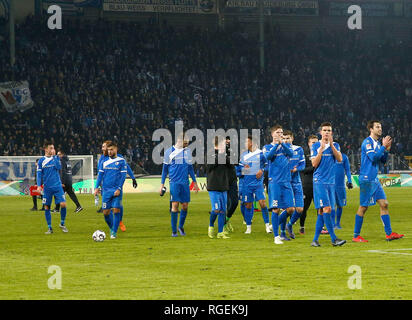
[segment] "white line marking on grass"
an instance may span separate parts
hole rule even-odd
[[[403,248],[401,249],[382,250],[368,250],[368,252],[375,253],[393,254],[398,255],[411,255],[412,257],[412,253],[393,252],[390,252],[396,250],[398,251],[403,250],[407,250],[411,251],[412,249],[412,248]]]

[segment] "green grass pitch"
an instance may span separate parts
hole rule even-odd
[[[66,224],[70,232],[64,235],[58,227],[60,214],[52,214],[54,235],[44,235],[47,228],[43,211],[34,212],[28,211],[32,204],[30,197],[0,197],[0,262],[2,270],[0,274],[0,299],[272,299],[412,299],[412,188],[387,188],[392,227],[395,232],[407,234],[404,239],[387,242],[377,206],[370,208],[365,218],[362,234],[370,243],[351,243],[355,212],[359,203],[359,189],[348,190],[348,205],[344,210],[342,220],[343,229],[337,232],[338,237],[349,241],[342,247],[332,247],[329,235],[320,235],[321,248],[310,247],[315,223],[315,213],[313,207],[309,210],[306,225],[306,235],[297,235],[297,239],[282,245],[274,245],[272,234],[265,234],[261,213],[255,213],[252,234],[245,236],[239,207],[233,218],[234,232],[229,239],[209,239],[207,235],[209,216],[209,198],[206,192],[193,194],[185,227],[188,236],[171,238],[168,194],[164,197],[154,194],[124,194],[124,222],[128,229],[124,234],[119,230],[117,240],[106,239],[102,244],[94,242],[91,236],[94,231],[100,229],[110,234],[101,213],[97,215],[93,195],[80,195],[80,200],[85,209],[80,214],[74,214],[74,205],[69,199]],[[54,274],[47,271],[52,264],[61,267],[62,289],[48,289],[48,279]],[[347,271],[352,264],[361,267],[361,289],[350,289],[347,282],[353,274]]]

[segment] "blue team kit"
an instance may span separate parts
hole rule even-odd
[[[189,174],[193,181],[196,182],[196,178],[192,164],[191,151],[187,148],[177,148],[173,146],[165,151],[163,165],[161,183],[164,184],[167,176],[169,176],[170,188],[170,201],[175,202],[186,203],[190,202],[190,195]]]
[[[385,193],[377,177],[380,163],[385,163],[388,157],[388,153],[380,143],[369,136],[363,141],[361,149],[361,167],[359,176],[360,198],[360,205],[367,207],[373,205],[375,205],[377,200],[386,199]]]
[[[289,167],[289,159],[293,157],[293,151],[290,144],[285,143],[277,144],[272,143],[264,146],[263,152],[268,162],[268,181],[269,209],[286,208],[295,207],[293,191],[291,184],[291,173]]]
[[[53,196],[55,197],[55,203],[58,204],[66,201],[61,181],[59,172],[61,168],[60,160],[58,156],[52,156],[50,157],[43,157],[39,159],[37,167],[37,185],[42,185],[43,183],[44,188],[43,201],[42,201],[44,205],[49,206],[51,205]]]

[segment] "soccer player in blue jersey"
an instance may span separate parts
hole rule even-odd
[[[252,140],[252,136],[248,136],[246,143],[247,150],[240,156],[240,164],[243,165],[242,173],[243,177],[243,200],[245,204],[245,219],[247,227],[245,234],[250,234],[252,230],[252,221],[254,212],[253,201],[257,200],[260,206],[267,233],[271,233],[272,232],[269,221],[269,217],[263,181],[264,168],[267,162],[267,161],[263,153]]]
[[[64,233],[69,232],[65,225],[66,211],[67,211],[65,197],[60,176],[61,163],[59,158],[57,155],[53,144],[49,142],[45,142],[44,145],[45,156],[39,159],[37,166],[37,179],[38,191],[41,191],[41,185],[43,181],[43,202],[45,209],[45,216],[48,227],[48,229],[44,234],[52,234],[53,232],[51,221],[51,217],[50,208],[53,196],[55,197],[55,203],[60,204],[61,210],[60,209],[61,220],[59,226]]]
[[[369,242],[360,236],[361,229],[363,222],[364,216],[369,206],[375,205],[377,201],[380,207],[380,215],[383,223],[387,241],[399,239],[405,235],[392,232],[388,207],[388,202],[386,196],[377,176],[380,163],[386,163],[393,139],[389,136],[383,137],[382,144],[378,141],[382,135],[382,126],[380,122],[376,120],[372,120],[367,123],[367,128],[370,134],[363,142],[361,148],[361,165],[359,177],[360,195],[360,205],[355,217],[355,222],[353,242]]]
[[[122,190],[127,171],[127,165],[125,159],[117,155],[117,143],[111,142],[107,144],[107,148],[109,159],[103,162],[99,170],[96,184],[95,195],[99,193],[99,187],[102,183],[102,207],[105,220],[110,229],[110,238],[113,239],[117,238],[117,233],[120,222],[120,209],[122,205],[122,198],[123,194]],[[113,209],[113,216],[109,214]]]
[[[311,158],[312,164],[315,169],[313,176],[313,181],[314,199],[315,207],[318,211],[314,240],[311,245],[318,248],[320,245],[318,240],[324,224],[325,224],[330,235],[333,246],[341,246],[346,243],[346,240],[341,240],[336,237],[332,223],[331,216],[331,211],[335,204],[335,161],[342,162],[342,157],[339,144],[333,141],[332,126],[330,122],[323,122],[320,127],[321,140],[312,145],[311,154]]]
[[[108,140],[107,140],[103,142],[102,147],[102,154],[99,159],[97,169],[98,167],[98,171],[101,168],[102,164],[110,158],[108,154],[107,145],[112,143],[112,141]],[[132,170],[129,165],[129,164],[125,163],[127,164],[127,173],[132,180],[133,186],[135,188],[137,188],[137,182],[134,175]],[[121,204],[120,213],[120,220],[119,227],[122,232],[126,232],[126,227],[123,222],[123,215],[124,209],[122,205]],[[123,158],[123,156],[122,155],[118,153],[117,156]],[[100,187],[101,186],[96,186],[96,188]],[[101,213],[101,210],[97,211]],[[112,211],[110,214],[112,215]]]
[[[331,218],[335,229],[341,229],[340,223],[343,210],[343,207],[346,206],[346,197],[345,176],[346,174],[347,180],[346,186],[351,190],[353,186],[351,178],[351,173],[349,160],[346,154],[342,153],[342,162],[337,162],[335,166],[335,188],[336,208],[336,212],[334,207],[332,207]]]
[[[285,138],[285,142],[291,144],[293,152],[293,156],[289,159],[289,163],[291,172],[291,184],[294,196],[295,204],[295,210],[292,215],[289,222],[286,226],[289,236],[293,239],[295,239],[295,235],[293,231],[293,225],[300,217],[303,211],[304,204],[304,200],[302,183],[300,175],[300,172],[305,169],[306,162],[303,148],[299,146],[293,145],[294,137],[293,133],[289,130],[285,130],[284,134]],[[285,222],[281,228],[281,232],[284,233],[285,231]],[[283,233],[283,237],[287,236]]]
[[[268,162],[268,180],[269,210],[272,210],[272,228],[274,235],[274,244],[284,244],[279,234],[279,224],[286,220],[287,214],[291,214],[295,211],[293,191],[291,184],[291,174],[289,166],[289,160],[293,155],[293,151],[290,144],[284,142],[283,129],[281,125],[276,125],[271,128],[271,135],[273,139],[272,143],[264,146],[263,152]],[[280,217],[279,214],[281,208],[287,209]]]
[[[171,215],[171,219],[172,237],[178,237],[178,230],[181,236],[185,236],[184,225],[186,219],[188,208],[188,204],[190,201],[190,195],[189,174],[194,184],[194,189],[197,193],[199,189],[192,163],[191,149],[184,147],[184,136],[182,135],[177,138],[176,144],[165,151],[163,165],[160,190],[159,193],[162,194],[162,190],[167,176],[169,176],[170,189]],[[179,210],[179,204],[182,205],[180,212],[179,226],[177,226]]]

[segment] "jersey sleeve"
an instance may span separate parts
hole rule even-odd
[[[119,183],[117,189],[121,190],[125,181],[127,173],[127,164],[125,160],[123,158],[123,162],[120,167],[120,171],[121,175],[119,181]]]
[[[37,186],[41,186],[42,184],[42,159],[40,159],[37,164],[36,179]]]
[[[365,140],[362,145],[362,151],[364,152],[371,162],[375,163],[380,160],[383,155],[384,151],[385,151],[385,147],[381,146],[376,152],[371,141]]]
[[[302,148],[300,148],[299,151],[299,160],[297,168],[297,171],[301,171],[304,170],[306,166],[306,162],[304,152]]]
[[[351,178],[351,173],[349,160],[347,156],[345,154],[343,161],[344,159],[344,163],[343,163],[346,176],[347,176],[347,181],[350,183],[352,183]]]
[[[131,168],[128,163],[126,163],[127,169],[127,173],[133,181],[134,179],[135,181],[135,177],[133,172]]]
[[[318,154],[318,149],[319,145],[318,141],[316,144],[315,142],[312,146],[310,151],[311,151],[310,159],[311,159],[315,158]]]

